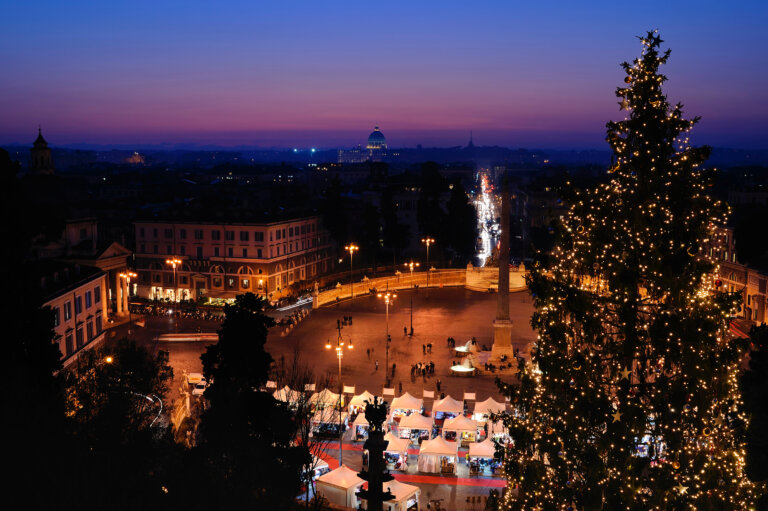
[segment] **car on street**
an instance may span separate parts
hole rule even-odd
[[[199,383],[194,384],[191,394],[194,396],[202,396],[204,393],[207,387],[207,383],[204,379],[202,382],[197,382]]]

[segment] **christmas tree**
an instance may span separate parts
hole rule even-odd
[[[626,119],[607,123],[607,139],[615,155],[605,183],[588,190],[571,192],[569,212],[558,222],[556,247],[548,254],[540,254],[527,280],[537,308],[531,320],[539,335],[519,384],[498,383],[513,405],[513,412],[504,417],[514,443],[505,449],[505,471],[509,486],[502,503],[506,509],[583,510],[750,509],[761,489],[749,481],[744,473],[746,417],[741,410],[738,381],[744,344],[728,335],[728,317],[738,305],[738,296],[715,291],[718,267],[705,248],[718,244],[729,207],[708,194],[715,172],[703,166],[711,149],[690,147],[687,136],[699,118],[684,119],[681,105],[670,106],[661,88],[667,77],[658,72],[669,56],[656,32],[649,32],[642,40],[642,56],[624,65],[626,83],[615,91]]]

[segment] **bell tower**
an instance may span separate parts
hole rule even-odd
[[[51,150],[43,137],[40,128],[38,130],[38,137],[34,142],[30,152],[29,174],[37,175],[53,175],[55,170],[51,154]]]

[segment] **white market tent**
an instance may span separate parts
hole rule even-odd
[[[319,424],[323,423],[326,424],[339,424],[339,414],[338,410],[322,409],[316,411],[312,419],[312,423]],[[348,422],[348,414],[345,412],[341,412],[341,421],[345,426]]]
[[[359,413],[356,417],[352,424],[354,425],[352,426],[366,426],[366,428],[369,424],[365,417],[363,413]]]
[[[433,424],[433,418],[414,413],[401,419],[399,426],[400,429],[421,430],[427,430],[431,431]]]
[[[433,473],[437,473],[441,471],[441,458],[448,458],[454,465],[454,472],[458,457],[458,450],[459,444],[456,442],[449,442],[441,437],[436,437],[435,439],[424,441],[421,446],[418,457],[418,470],[422,472]]]
[[[399,511],[409,509],[415,501],[416,506],[416,510],[421,509],[418,502],[419,501],[420,491],[419,487],[402,483],[396,480],[392,480],[383,484],[384,491],[390,490],[395,499],[383,503],[383,509],[386,511]],[[367,509],[367,502],[361,498],[362,505],[362,509]]]
[[[402,439],[398,438],[390,432],[385,435],[384,440],[388,442],[387,447],[384,452],[403,454],[407,455],[407,451],[410,443],[407,439]]]
[[[496,420],[498,421],[488,423],[488,436],[491,438],[496,438],[501,437],[508,436],[509,432],[502,420]]]
[[[291,404],[299,402],[301,398],[301,392],[293,390],[287,385],[280,389],[274,391],[272,395],[277,400]]]
[[[485,441],[472,443],[469,446],[468,458],[485,458],[490,459],[494,458],[495,452],[495,445],[490,439],[486,439]]]
[[[343,465],[336,469],[321,476],[316,481],[316,494],[324,496],[330,502],[338,506],[356,509],[358,506],[357,490],[366,482],[358,477],[356,472]]]
[[[314,406],[318,408],[331,407],[336,406],[339,402],[339,395],[333,392],[328,389],[324,389],[320,392],[315,392],[310,398],[310,405]]]
[[[406,414],[415,411],[420,413],[423,408],[423,400],[415,397],[406,392],[406,393],[394,399],[393,400],[390,406],[393,414],[399,411],[399,414]]]
[[[465,432],[472,432],[476,437],[478,424],[477,421],[470,419],[463,415],[459,415],[453,418],[446,419],[443,426],[443,437],[447,431],[454,431],[458,433]]]
[[[476,403],[474,409],[472,418],[480,422],[486,422],[491,414],[496,413],[500,413],[506,411],[506,403],[496,401],[490,397],[484,401]]]
[[[442,399],[434,402],[432,412],[433,416],[438,412],[446,413],[459,414],[463,414],[464,410],[464,406],[463,402],[455,400],[449,395]]]
[[[372,402],[374,397],[375,396],[366,390],[360,394],[353,396],[350,401],[349,404],[350,409],[357,408],[361,409],[365,407],[365,402],[367,401]]]

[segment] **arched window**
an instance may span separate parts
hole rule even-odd
[[[250,276],[254,273],[252,268],[246,266],[242,266],[238,268],[237,274],[239,274],[240,288],[244,290],[250,289],[252,284],[252,279]]]

